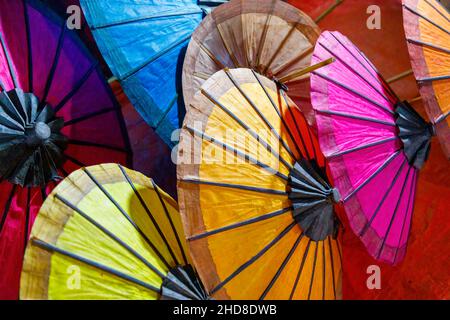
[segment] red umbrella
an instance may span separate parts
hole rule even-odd
[[[42,202],[60,178],[82,166],[108,162],[127,163],[132,159],[128,139],[119,105],[114,98],[95,61],[73,32],[66,28],[66,21],[58,17],[40,2],[33,0],[14,1],[0,0],[1,11],[0,16],[0,102],[2,106],[0,114],[0,159],[2,166],[0,173],[0,298],[17,298],[23,253],[34,218]]]

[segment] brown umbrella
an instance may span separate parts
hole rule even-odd
[[[303,70],[309,66],[314,45],[320,33],[319,29],[309,16],[289,4],[276,0],[234,0],[217,8],[205,18],[194,33],[188,47],[183,69],[183,91],[185,103],[188,109],[195,93],[206,80],[216,72],[224,68],[236,68],[243,67],[250,68],[263,75],[279,81],[289,88],[289,94],[296,104],[307,109],[309,105],[309,79]]]

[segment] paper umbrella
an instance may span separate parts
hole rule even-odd
[[[418,173],[428,156],[431,139],[434,133],[434,126],[422,119],[416,111],[406,102],[401,102],[373,65],[346,37],[337,32],[324,32],[317,42],[312,61],[320,61],[331,57],[335,59],[334,63],[313,72],[311,76],[311,98],[315,113],[320,144],[328,163],[335,187],[339,192],[353,231],[361,238],[370,254],[377,259],[393,264],[402,260],[405,255],[413,210]]]
[[[122,116],[120,109],[94,60],[73,32],[66,28],[66,22],[38,1],[32,0],[14,1],[0,0],[0,25],[0,163],[0,288],[0,298],[14,299],[18,297],[20,271],[26,242],[36,214],[41,204],[58,180],[81,166],[113,161],[125,164],[132,158]]]
[[[180,211],[194,262],[207,292],[218,299],[336,299],[341,297],[341,252],[338,238],[339,222],[334,210],[334,203],[339,200],[339,195],[330,186],[323,157],[303,115],[277,83],[266,78],[249,69],[241,69],[218,71],[205,82],[194,98],[185,120],[179,145],[178,184]]]
[[[155,299],[208,299],[190,264],[176,202],[145,176],[116,164],[105,164],[81,169],[73,173],[57,186],[45,202],[38,215],[25,256],[21,282],[21,299],[136,299],[140,300]]]

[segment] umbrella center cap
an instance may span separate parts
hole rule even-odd
[[[187,265],[185,266],[179,266],[172,268],[164,279],[161,288],[161,300],[211,300],[205,290],[192,266]]]
[[[289,185],[288,196],[292,203],[292,207],[293,217],[303,231],[305,235],[314,241],[320,241],[324,240],[329,236],[336,237],[340,224],[334,211],[334,205],[340,201],[340,195],[337,189],[333,189],[326,179],[325,175],[321,174],[321,170],[314,162],[310,162],[306,160],[301,160],[295,164],[289,175]]]
[[[19,88],[6,92],[0,92],[0,110],[4,110],[0,115],[0,149],[4,151],[0,153],[0,179],[7,179],[10,183],[28,187],[43,187],[50,181],[59,179],[58,170],[64,160],[63,152],[67,146],[67,140],[60,132],[64,125],[64,119],[56,117],[52,108],[46,104],[40,104],[38,99],[33,93],[26,93]]]
[[[49,126],[46,123],[42,122],[37,122],[34,126],[32,130],[30,130],[28,135],[27,138],[27,144],[30,146],[37,146],[43,144],[46,140],[50,138],[51,134],[51,130]]]
[[[403,150],[408,160],[409,164],[413,166],[417,169],[421,169],[428,158],[431,146],[431,139],[436,133],[435,128],[431,123],[427,123],[412,107],[407,101],[396,103],[395,114],[396,112],[396,122],[399,132],[399,137],[402,141],[403,145]]]

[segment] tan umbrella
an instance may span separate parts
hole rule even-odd
[[[194,33],[188,47],[183,69],[183,91],[185,104],[188,109],[194,95],[203,83],[207,79],[216,72],[226,67],[231,68],[245,67],[250,68],[267,77],[277,79],[289,88],[288,94],[295,102],[303,108],[309,108],[309,81],[303,70],[309,66],[314,45],[320,33],[319,29],[309,16],[289,4],[276,0],[234,0],[220,6],[204,19]]]

